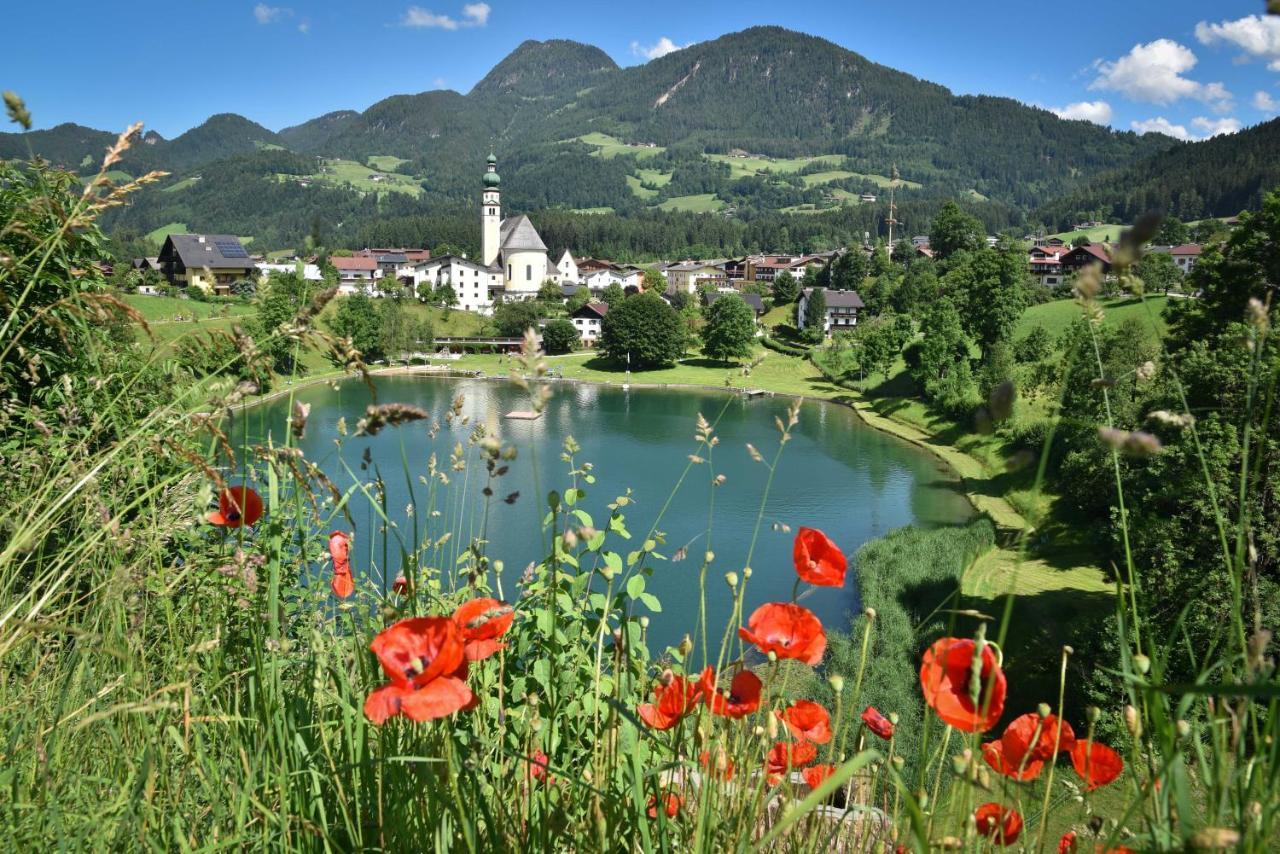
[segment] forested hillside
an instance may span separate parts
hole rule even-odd
[[[1158,210],[1187,221],[1213,216],[1232,216],[1246,209],[1257,210],[1265,193],[1280,185],[1280,118],[1236,133],[1194,143],[1180,143],[1168,151],[1098,177],[1071,194],[1042,208],[1041,217],[1046,223],[1063,228],[1082,217],[1111,222],[1129,222],[1146,211]]]
[[[885,233],[885,200],[895,165],[902,179],[895,185],[904,229],[921,232],[944,199],[959,198],[993,231],[1036,224],[1027,214],[1065,195],[1068,201],[1044,209],[1067,220],[1102,196],[1089,181],[1133,165],[1132,178],[1190,169],[1197,173],[1195,190],[1210,208],[1243,206],[1269,174],[1260,141],[1241,159],[1228,137],[1199,145],[1179,145],[1168,137],[1117,132],[1003,98],[964,96],[871,61],[826,40],[776,27],[757,27],[686,48],[639,66],[621,69],[599,48],[564,40],[523,42],[466,95],[448,90],[391,96],[362,111],[336,111],[276,133],[238,115],[220,115],[170,141],[153,136],[131,150],[118,169],[130,175],[160,168],[174,175],[139,194],[134,205],[111,213],[107,225],[143,233],[167,223],[256,236],[259,246],[296,245],[319,224],[335,243],[349,242],[376,221],[470,211],[484,155],[497,152],[508,210],[584,212],[633,220],[663,213],[715,213],[736,221],[739,236],[770,228],[770,245],[793,245]],[[30,149],[83,174],[89,172],[114,134],[66,124],[52,130],[0,135],[0,157],[23,157]],[[703,238],[685,231],[665,251],[702,244]],[[1126,198],[1133,209],[1166,198],[1155,192]],[[1239,192],[1218,176],[1228,169],[1241,173]],[[638,223],[628,245],[650,245]],[[1192,218],[1192,202],[1177,197],[1181,217]],[[308,157],[279,159],[277,147]]]

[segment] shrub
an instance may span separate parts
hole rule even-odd
[[[549,354],[557,355],[571,352],[579,342],[579,335],[571,321],[564,319],[558,319],[548,322],[542,333],[543,349]]]

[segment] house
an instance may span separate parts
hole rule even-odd
[[[579,281],[579,269],[578,265],[569,249],[566,248],[561,255],[555,266],[559,273],[560,281],[567,284],[577,284]]]
[[[258,274],[257,278],[260,283],[265,283],[271,273],[279,273],[288,275],[296,273],[300,262],[289,263],[285,262],[278,263],[258,262],[255,267]],[[318,265],[313,263],[302,263],[302,275],[305,281],[323,281],[323,275]]]
[[[708,292],[705,297],[705,301],[706,305],[710,305],[727,293],[736,293],[753,311],[757,320],[765,313],[765,308],[763,299],[759,294],[748,292],[736,292],[731,290],[729,291],[720,291]]]
[[[160,271],[170,284],[182,287],[195,286],[205,291],[217,294],[229,294],[233,282],[256,277],[252,261],[237,237],[229,235],[172,234],[167,236],[157,258]]]
[[[835,332],[850,330],[857,325],[859,313],[865,306],[857,291],[847,291],[825,290],[824,295],[826,309],[824,332],[829,335]],[[808,303],[814,289],[806,288],[802,292],[797,305],[797,328],[804,329]]]
[[[338,290],[340,295],[352,295],[358,293],[375,295],[375,280],[381,276],[375,259],[367,256],[333,256],[329,260],[339,274]]]
[[[586,346],[594,346],[598,341],[601,335],[603,319],[608,314],[609,304],[602,302],[588,302],[571,314],[571,321],[578,332],[580,341]]]
[[[930,242],[930,239],[928,235],[918,235],[911,238],[911,242],[914,247],[928,246]]]
[[[701,284],[706,281],[713,282],[724,278],[724,270],[703,262],[698,261],[682,263],[669,266],[664,271],[667,281],[666,293],[671,294],[681,292],[692,294],[696,292]]]
[[[452,288],[456,299],[455,307],[482,315],[492,314],[497,296],[503,293],[504,287],[501,270],[495,267],[483,265],[459,255],[446,255],[432,258],[414,265],[412,278],[415,292],[425,284],[434,289],[447,284]]]
[[[1065,279],[1061,257],[1067,250],[1063,247],[1036,246],[1031,249],[1028,256],[1028,268],[1030,273],[1042,286],[1057,287],[1065,283]]]
[[[1186,244],[1172,247],[1169,252],[1178,268],[1185,274],[1190,272],[1198,262],[1203,250],[1203,246],[1196,244]]]
[[[1093,264],[1100,264],[1104,274],[1108,274],[1111,269],[1111,260],[1109,252],[1103,244],[1088,244],[1076,247],[1061,255],[1060,259],[1064,275],[1078,272],[1082,269]]]

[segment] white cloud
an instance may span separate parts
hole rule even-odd
[[[298,31],[304,35],[309,34],[310,30],[310,22],[305,20],[298,24]]]
[[[410,6],[401,21],[402,26],[418,28],[439,28],[451,31],[471,27],[482,27],[486,25],[491,12],[491,6],[482,2],[463,5],[461,18],[455,18],[449,15],[435,13],[417,6]]]
[[[1203,117],[1196,117],[1191,120],[1191,125],[1200,131],[1199,135],[1190,131],[1185,125],[1173,123],[1161,116],[1150,119],[1131,122],[1131,127],[1140,134],[1155,132],[1162,133],[1183,141],[1200,141],[1219,135],[1235,133],[1241,129],[1242,123],[1234,118],[1211,119]]]
[[[1253,106],[1260,111],[1267,113],[1280,113],[1280,101],[1278,101],[1272,96],[1268,92],[1259,90],[1255,94],[1253,100]]]
[[[1163,117],[1158,117],[1151,119],[1131,122],[1132,129],[1141,135],[1154,132],[1161,133],[1186,141],[1192,139],[1192,135],[1185,126],[1172,124],[1169,120]]]
[[[447,85],[447,80],[443,77],[437,77],[433,79],[433,84],[439,89],[444,89]]]
[[[656,59],[682,49],[690,45],[677,45],[670,37],[662,36],[655,44],[648,46],[641,45],[638,41],[632,41],[630,46],[632,53],[650,60]]]
[[[253,9],[254,16],[258,23],[264,25],[270,24],[278,21],[284,18],[292,16],[293,10],[286,7],[273,7],[259,2]]]
[[[1224,43],[1235,45],[1244,51],[1243,57],[1261,59],[1268,62],[1268,67],[1274,71],[1280,71],[1280,17],[1251,15],[1240,19],[1212,24],[1204,20],[1198,24],[1195,31],[1196,37],[1202,44],[1209,45]]]
[[[1096,101],[1084,101],[1069,104],[1063,107],[1048,107],[1049,111],[1063,119],[1072,120],[1083,120],[1102,125],[1108,124],[1112,117],[1112,109],[1109,103],[1102,100]]]
[[[1170,104],[1182,98],[1194,98],[1219,109],[1229,109],[1232,96],[1221,83],[1202,83],[1183,76],[1197,64],[1197,56],[1188,48],[1170,39],[1159,39],[1150,43],[1135,45],[1128,54],[1114,61],[1096,61],[1095,66],[1098,75],[1088,88],[1092,90],[1107,90],[1119,92],[1134,100],[1158,104]]]
[[[1202,131],[1201,139],[1205,139],[1220,135],[1237,133],[1242,127],[1242,123],[1234,118],[1209,119],[1201,117],[1192,118],[1192,125]]]

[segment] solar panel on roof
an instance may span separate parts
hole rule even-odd
[[[248,254],[238,241],[215,241],[215,245],[224,258],[247,258]]]

